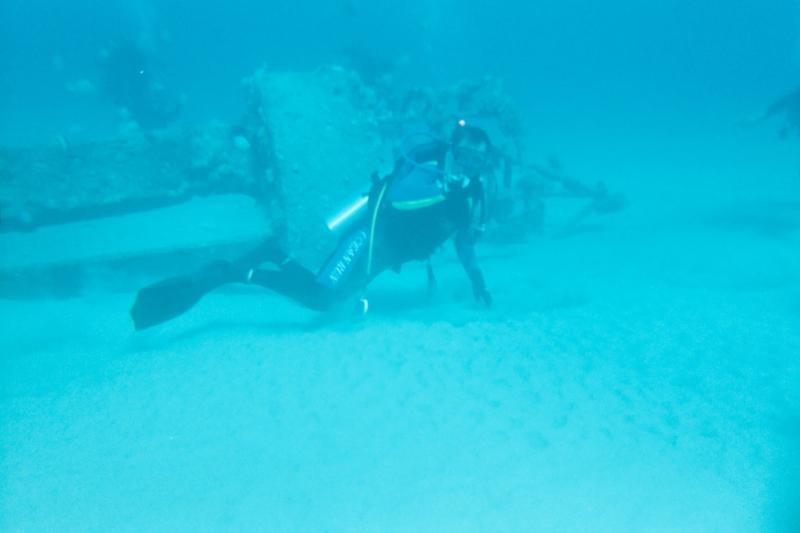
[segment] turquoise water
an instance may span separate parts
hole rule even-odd
[[[572,174],[626,195],[628,208],[571,233],[558,232],[580,206],[548,198],[545,228],[520,242],[487,239],[477,251],[495,302],[489,311],[476,305],[450,246],[436,256],[439,293],[426,302],[423,267],[415,264],[375,282],[368,319],[357,322],[314,314],[265,291],[237,287],[213,292],[188,314],[152,331],[134,333],[127,313],[138,286],[157,277],[152,265],[126,267],[124,281],[107,282],[107,271],[72,297],[11,298],[0,300],[0,530],[18,531],[797,531],[800,527],[800,359],[800,153],[796,134],[780,137],[781,119],[752,120],[800,80],[800,5],[791,1],[733,2],[592,3],[584,0],[492,3],[475,1],[389,2],[112,2],[101,3],[4,0],[0,8],[0,146],[7,151],[109,142],[125,134],[119,109],[124,103],[156,140],[163,131],[237,122],[247,108],[240,81],[261,66],[278,71],[307,71],[335,64],[358,71],[366,84],[381,79],[395,87],[438,87],[485,76],[501,78],[522,119],[525,159],[538,162],[556,154]],[[70,239],[69,225],[44,232],[1,231],[0,266],[5,271],[22,240],[38,239],[38,260],[56,259],[47,246]],[[146,78],[160,85],[156,107],[116,67],[142,62]],[[147,250],[148,236],[123,217],[113,226],[133,250]],[[0,165],[4,203],[15,194],[7,169]],[[198,225],[213,224],[206,211],[197,210]]]

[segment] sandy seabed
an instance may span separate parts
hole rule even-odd
[[[800,268],[800,235],[794,218],[784,231],[769,232],[775,214],[765,207],[757,216],[688,216],[679,223],[634,223],[625,214],[601,230],[561,239],[533,238],[526,245],[483,245],[479,251],[496,302],[492,310],[479,309],[449,249],[436,259],[440,288],[433,301],[424,302],[424,270],[417,265],[380,278],[371,293],[371,316],[360,322],[317,316],[262,290],[235,288],[211,294],[188,314],[155,330],[135,334],[126,313],[134,294],[94,295],[63,301],[0,301],[2,350],[0,362],[0,530],[13,531],[791,531],[800,524]]]

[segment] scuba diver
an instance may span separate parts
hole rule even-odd
[[[167,279],[144,288],[139,293],[131,310],[135,328],[139,330],[162,323],[188,310],[208,292],[224,284],[241,283],[262,286],[291,299],[312,310],[323,311],[356,295],[356,314],[367,314],[366,286],[381,272],[391,269],[398,272],[404,263],[412,261],[427,261],[428,293],[432,293],[436,283],[429,257],[439,246],[452,237],[461,264],[472,286],[473,294],[478,302],[488,307],[493,302],[476,259],[474,246],[484,229],[486,202],[482,176],[488,169],[491,147],[489,136],[484,130],[460,120],[453,131],[449,142],[436,140],[415,148],[396,161],[393,171],[386,177],[375,180],[369,192],[350,216],[350,225],[333,252],[315,274],[285,253],[273,238],[237,261],[216,261],[195,274]],[[260,267],[265,262],[275,268]]]

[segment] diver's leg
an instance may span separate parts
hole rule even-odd
[[[365,228],[356,228],[342,238],[336,249],[327,259],[316,275],[287,256],[276,262],[280,270],[249,269],[245,281],[268,288],[292,299],[314,310],[325,310],[366,285],[365,262],[367,247],[367,237]]]
[[[235,273],[236,281],[244,281],[249,271],[266,262],[275,264],[279,264],[289,257],[283,250],[275,237],[271,237],[266,239],[258,245],[238,258],[230,262],[232,271]]]
[[[279,265],[280,270],[251,269],[247,274],[246,282],[267,288],[291,299],[313,310],[322,311],[327,309],[339,299],[339,295],[334,291],[319,283],[313,273],[292,259],[287,259]]]
[[[193,307],[204,295],[226,284],[247,282],[248,274],[261,263],[268,262],[280,263],[286,256],[274,239],[267,239],[256,247],[234,261],[220,260],[215,261],[194,272],[165,279],[142,288],[138,293],[130,312],[136,330],[144,329],[163,323],[184,313]],[[317,294],[312,302],[317,306],[325,304],[325,294]],[[296,273],[291,279],[299,279]],[[296,286],[296,281],[288,286]]]

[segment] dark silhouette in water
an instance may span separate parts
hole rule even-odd
[[[767,108],[760,116],[755,119],[755,122],[762,122],[773,118],[782,115],[784,119],[780,132],[781,137],[786,137],[793,131],[800,136],[800,86],[791,92],[778,99]]]
[[[101,65],[102,83],[102,92],[117,106],[125,109],[141,128],[148,129],[164,127],[177,118],[181,107],[179,98],[168,91],[153,69],[151,55],[140,46],[130,41],[125,41],[112,46],[103,57]]]

